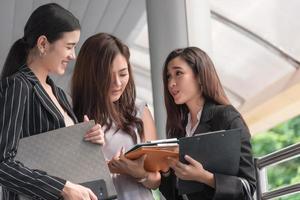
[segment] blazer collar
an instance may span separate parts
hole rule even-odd
[[[34,85],[38,83],[39,83],[39,81],[35,75],[27,65],[23,65],[20,69],[19,71],[24,75],[25,75],[26,78]]]
[[[78,122],[77,118],[74,113],[72,107],[70,107],[70,105],[67,99],[65,99],[65,100],[60,97],[63,95],[65,95],[66,94],[62,94],[61,88],[60,90],[55,84],[53,80],[49,77],[47,77],[47,83],[51,85],[54,95],[56,96],[58,101],[63,108],[69,115],[73,120],[75,124]]]
[[[53,102],[45,90],[36,76],[31,70],[30,68],[25,65],[21,67],[20,72],[24,74],[27,79],[33,84],[33,88],[42,105],[43,105],[46,110],[56,118],[59,116],[58,120],[61,127],[61,125],[65,126],[64,118],[62,114],[57,107]],[[55,96],[60,104],[67,112],[74,121],[76,124],[77,120],[73,112],[71,107],[69,106],[67,102],[66,102],[60,98],[59,91],[58,87],[54,84],[53,80],[48,76],[46,81],[51,87]]]
[[[204,104],[201,117],[200,122],[201,123],[207,122],[208,121],[213,118],[214,111],[213,113],[214,108],[213,110],[213,108],[217,105],[216,104],[209,100],[206,100]]]
[[[200,122],[194,133],[197,134],[211,131],[211,126],[209,122],[213,117],[214,116],[213,109],[214,108],[216,104],[211,101],[207,100],[206,100],[204,104],[200,120]]]

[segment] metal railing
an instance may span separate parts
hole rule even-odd
[[[270,199],[300,192],[300,183],[294,184],[287,186],[268,191],[267,186],[268,184],[266,171],[266,167],[279,164],[295,158],[300,156],[300,143],[297,143],[267,155],[259,158],[255,158],[256,171],[257,179],[257,191],[256,196],[257,200],[266,200]]]

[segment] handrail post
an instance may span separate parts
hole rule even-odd
[[[270,191],[268,191],[268,184],[267,169],[265,169],[269,166],[278,164],[292,159],[300,156],[300,143],[295,144],[277,151],[264,156],[259,158],[255,158],[254,161],[256,169],[257,188],[257,192],[256,194],[257,200],[265,200],[290,194],[294,193],[299,192],[300,184],[295,184]]]

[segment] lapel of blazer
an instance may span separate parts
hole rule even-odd
[[[21,71],[26,77],[33,85],[33,89],[36,94],[36,95],[40,101],[42,106],[57,120],[59,127],[65,126],[64,118],[60,111],[58,109],[53,102],[42,86],[37,78],[33,72],[27,66],[23,68],[22,67]]]
[[[203,108],[200,120],[200,122],[194,133],[195,134],[203,133],[211,131],[212,129],[210,122],[210,121],[213,117],[214,113],[213,114],[213,109],[215,106],[216,105],[212,102],[207,100],[204,105]]]
[[[74,113],[67,99],[61,90],[54,84],[53,80],[49,77],[47,79],[47,84],[48,82],[51,86],[53,90],[55,96],[57,97],[58,101],[63,108],[69,115],[72,119],[73,119],[74,123],[78,123],[77,118]]]

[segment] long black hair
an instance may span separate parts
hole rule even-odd
[[[16,41],[12,46],[5,61],[3,69],[1,75],[1,79],[2,79],[11,75],[18,71],[21,66],[25,64],[30,50],[36,46],[37,39],[42,35],[44,35],[50,43],[54,42],[62,37],[64,32],[69,32],[77,30],[80,30],[80,26],[79,21],[72,13],[61,6],[55,3],[49,3],[39,7],[32,13],[27,22],[24,29],[24,36]]]

